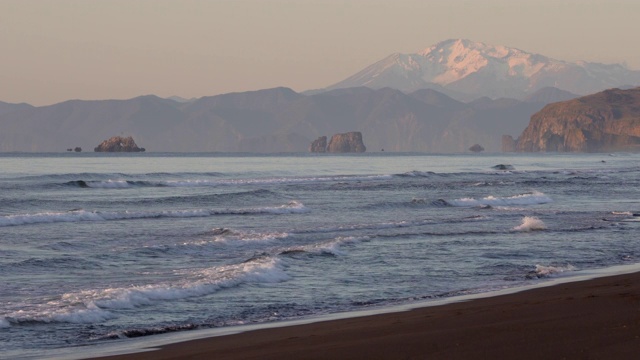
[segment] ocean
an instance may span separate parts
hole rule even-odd
[[[640,262],[640,154],[476,154],[442,155],[377,153],[352,155],[298,154],[254,155],[242,154],[65,154],[0,154],[0,353],[3,358],[40,358],[64,348],[86,349],[167,333],[265,323],[443,299],[547,282],[554,278],[577,276],[587,271]]]

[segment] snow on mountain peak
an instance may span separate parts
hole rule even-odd
[[[490,45],[465,39],[450,39],[438,43],[414,54],[394,54],[371,65],[327,89],[362,86],[374,88],[392,87],[404,91],[413,91],[424,88],[446,89],[454,93],[479,95],[494,97],[515,96],[523,96],[546,86],[552,86],[578,94],[584,94],[622,85],[640,83],[640,72],[630,70],[619,64],[608,65],[585,62],[574,63],[552,59],[542,55],[530,53],[516,48],[498,45]]]
[[[464,39],[450,39],[432,46],[416,54],[425,58],[428,62],[441,64],[444,71],[429,79],[424,80],[442,85],[446,85],[462,79],[467,76],[486,68],[500,78],[511,77],[530,77],[543,68],[551,60],[545,57],[532,55],[521,50],[504,46],[496,46]]]
[[[518,55],[524,53],[523,51],[516,49],[498,45],[499,46],[490,45],[480,42],[476,42],[465,39],[452,39],[443,41],[420,52],[418,54],[432,59],[441,57],[445,54],[455,58],[470,53],[482,54],[484,56],[497,59],[504,58],[508,56]]]

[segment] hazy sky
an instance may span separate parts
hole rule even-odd
[[[415,53],[444,39],[464,38],[496,45],[505,45],[567,61],[583,60],[608,63],[625,62],[632,69],[640,70],[640,50],[637,24],[640,17],[640,1],[634,0],[276,0],[173,0],[103,0],[0,0],[0,101],[46,105],[70,99],[123,99],[151,93],[163,97],[175,95],[188,98],[281,86],[290,87],[297,91],[326,87],[395,52]]]

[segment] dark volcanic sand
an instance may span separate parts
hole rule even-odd
[[[160,350],[101,358],[106,359],[376,359],[633,359],[640,358],[640,274],[633,273],[545,287],[511,294],[407,311],[261,330],[165,345]]]

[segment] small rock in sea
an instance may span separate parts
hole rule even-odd
[[[494,166],[491,168],[498,170],[515,170],[515,169],[512,165],[504,164],[499,164]]]

